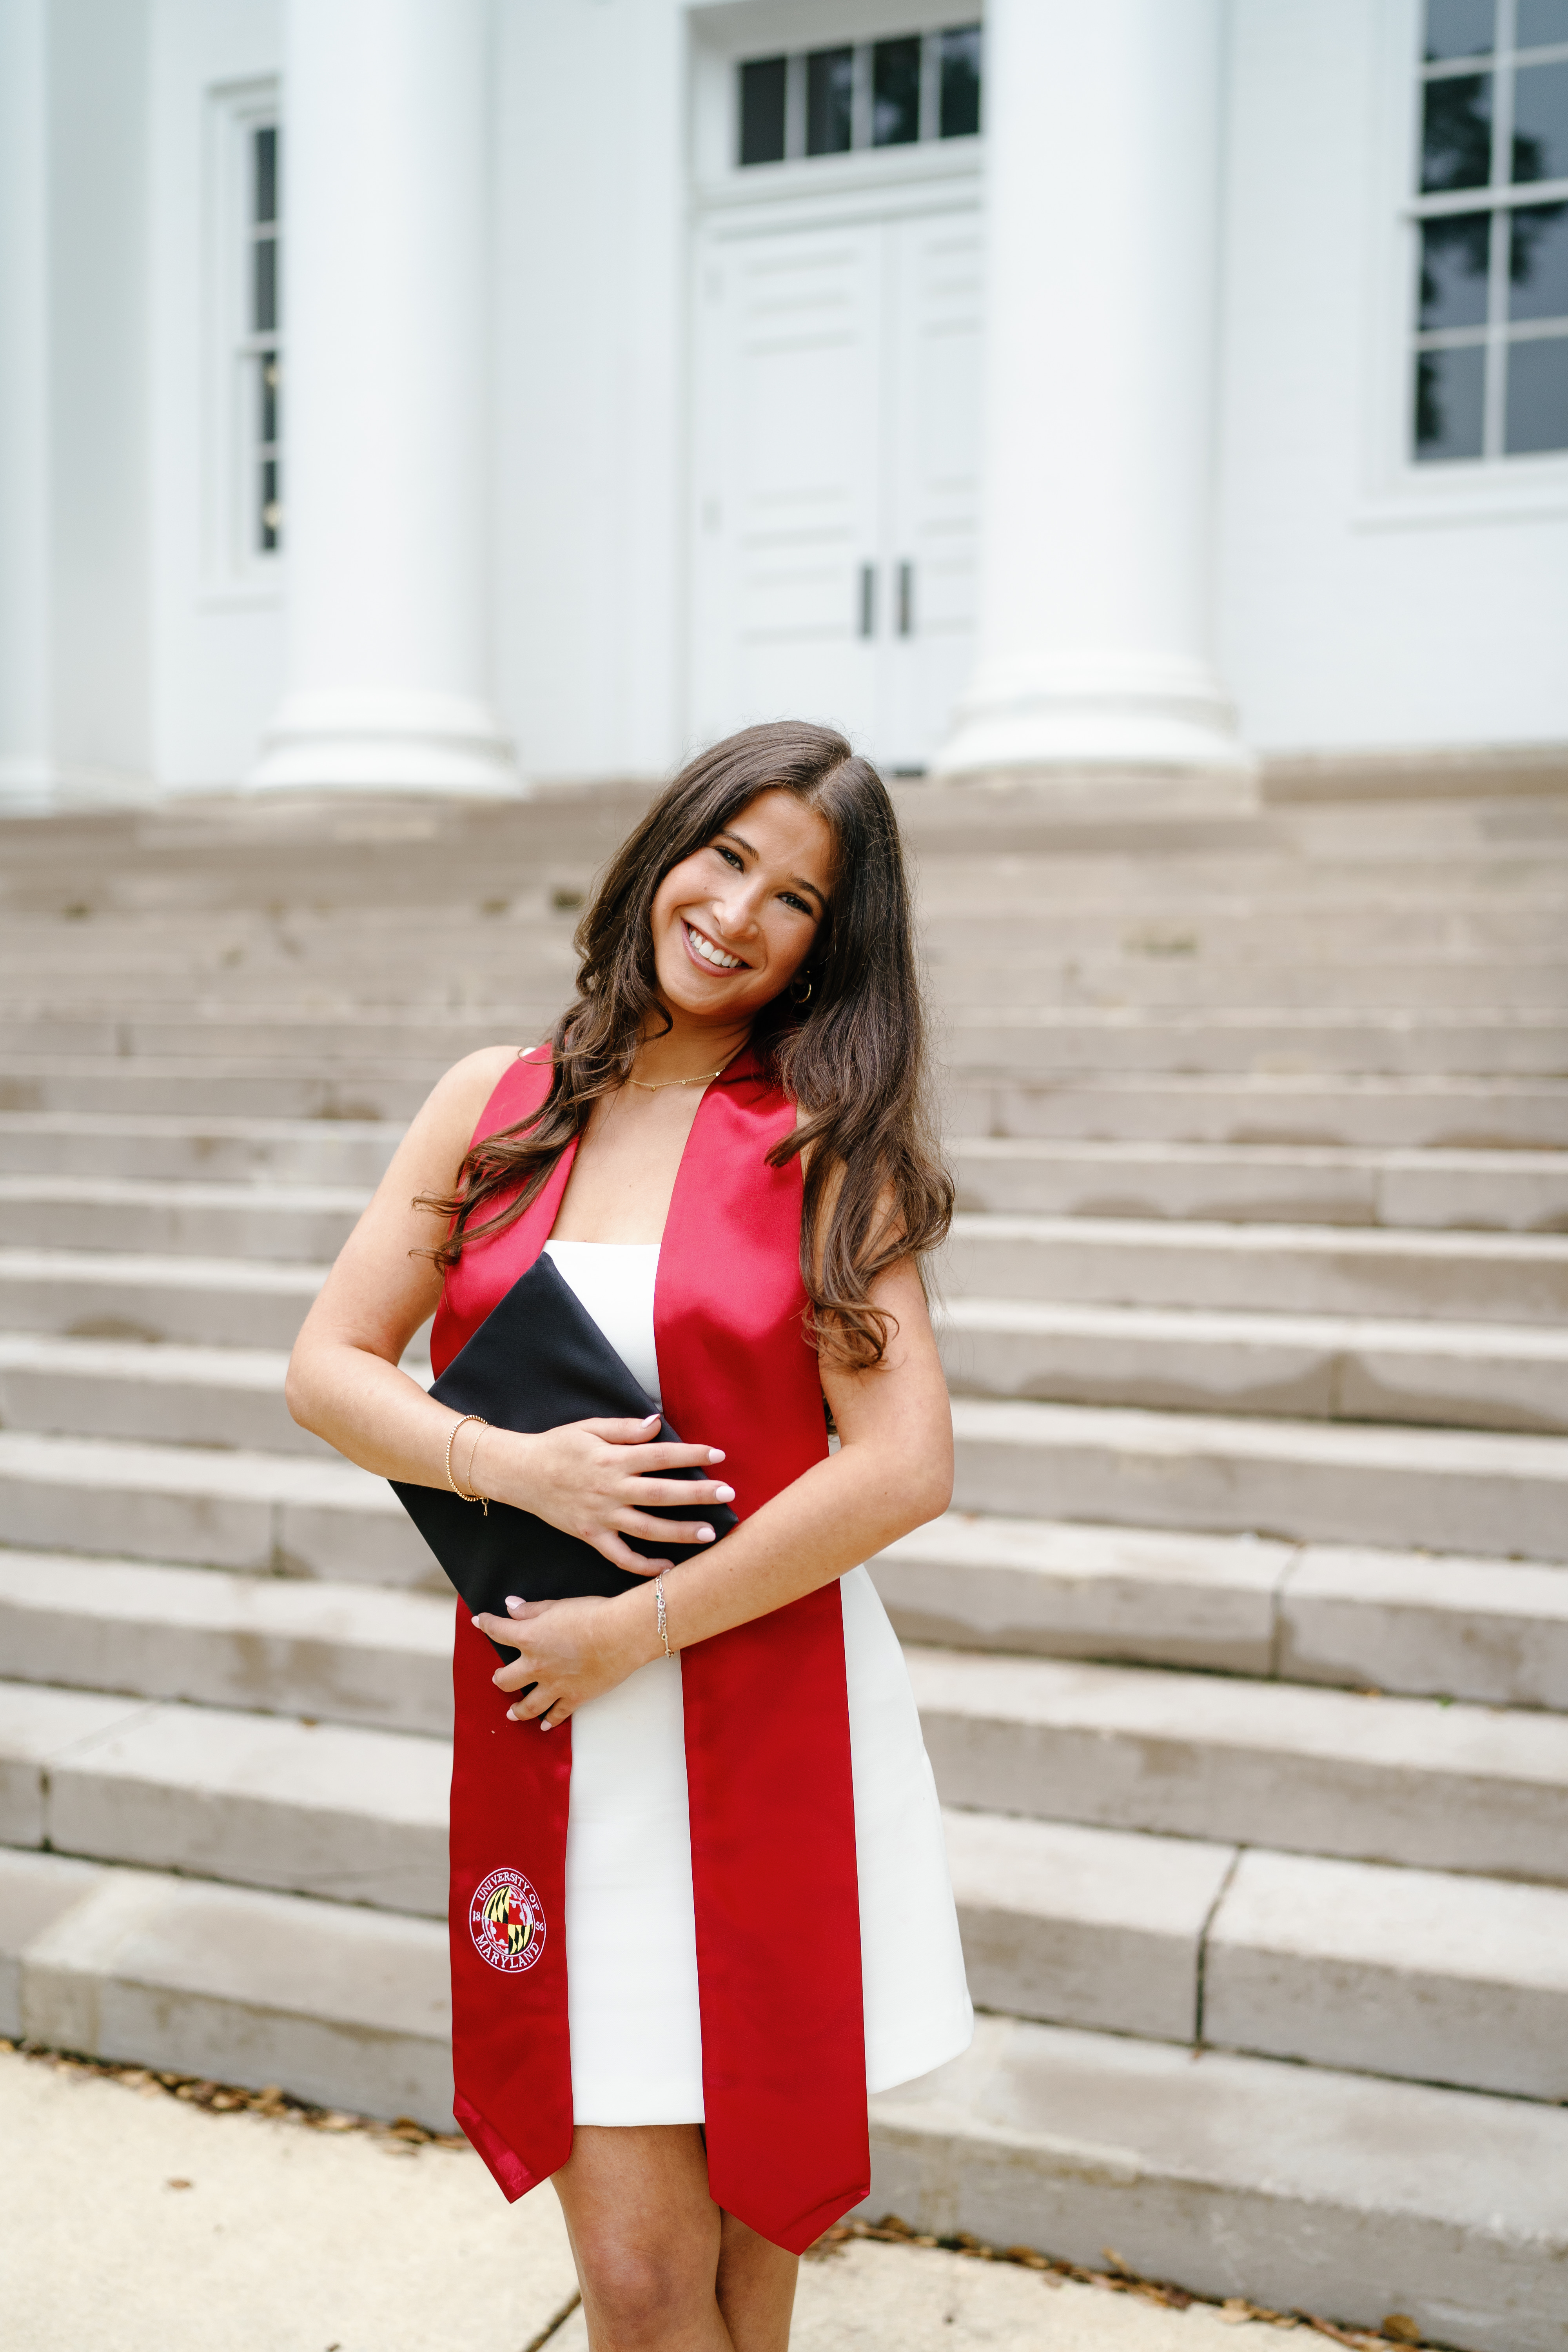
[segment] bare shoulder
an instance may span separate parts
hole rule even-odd
[[[525,1048],[515,1045],[495,1045],[476,1050],[452,1066],[437,1081],[409,1128],[395,1163],[401,1181],[409,1160],[455,1173],[466,1153],[486,1104]],[[445,1176],[437,1181],[443,1185],[450,1180]]]

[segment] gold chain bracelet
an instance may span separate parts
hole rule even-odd
[[[448,1485],[460,1500],[469,1503],[477,1502],[481,1504],[484,1514],[487,1517],[489,1498],[478,1493],[465,1493],[458,1484],[453,1475],[451,1459],[453,1444],[459,1429],[468,1423],[478,1423],[481,1428],[490,1426],[485,1418],[476,1413],[462,1416],[453,1423],[447,1444],[446,1454],[446,1474]],[[472,1456],[470,1462],[470,1475],[472,1475]]]

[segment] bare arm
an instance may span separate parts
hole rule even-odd
[[[905,1260],[873,1286],[873,1301],[899,1320],[882,1366],[859,1373],[824,1364],[823,1384],[841,1436],[838,1453],[816,1465],[734,1529],[711,1553],[668,1571],[665,1580],[670,1644],[681,1648],[763,1615],[828,1582],[948,1507],[952,1485],[952,1435],[947,1391],[917,1269]],[[662,1652],[653,1594],[637,1590],[611,1600],[529,1603],[505,1618],[479,1617],[475,1623],[498,1641],[520,1644],[520,1656],[494,1676],[500,1691],[536,1685],[510,1710],[519,1718],[547,1715],[551,1726]]]
[[[723,1457],[709,1446],[640,1444],[644,1423],[595,1420],[532,1436],[467,1423],[399,1369],[403,1352],[440,1299],[441,1274],[425,1255],[442,1230],[434,1215],[412,1206],[416,1194],[449,1195],[481,1110],[516,1054],[499,1046],[468,1056],[442,1078],[416,1118],[305,1320],[290,1360],[286,1393],[292,1416],[354,1462],[382,1476],[437,1487],[446,1486],[448,1441],[454,1474],[465,1487],[526,1509],[592,1544],[616,1565],[647,1576],[658,1568],[625,1545],[626,1532],[677,1545],[711,1538],[704,1523],[669,1523],[647,1517],[647,1506],[729,1499],[731,1490],[707,1482],[634,1481],[638,1473],[711,1464]]]

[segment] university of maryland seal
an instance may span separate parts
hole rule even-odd
[[[542,1955],[547,1933],[542,1902],[530,1882],[516,1869],[503,1868],[492,1872],[477,1888],[469,1906],[469,1928],[476,1948],[488,1965],[505,1972],[522,1972],[531,1968]]]

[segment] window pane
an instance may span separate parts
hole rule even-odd
[[[847,47],[809,53],[806,63],[806,151],[808,154],[840,152],[850,149],[852,131],[852,48]]]
[[[981,26],[974,26],[946,30],[941,35],[940,137],[946,138],[976,134],[980,128]]]
[[[786,59],[781,57],[746,61],[741,68],[741,164],[748,165],[783,161],[784,155]]]
[[[275,236],[268,236],[256,240],[253,248],[252,312],[251,324],[253,331],[260,332],[271,331],[279,324],[278,303],[278,248]]]
[[[1517,46],[1521,48],[1568,42],[1568,0],[1518,0],[1516,36]]]
[[[1568,316],[1568,203],[1552,205],[1521,207],[1512,216],[1510,243],[1509,317],[1517,320]]]
[[[1415,435],[1416,458],[1423,463],[1479,457],[1481,453],[1486,348],[1478,345],[1416,354]]]
[[[872,92],[872,143],[879,146],[915,142],[919,137],[921,39],[917,36],[879,42],[873,47]]]
[[[1521,68],[1516,74],[1512,178],[1517,183],[1568,177],[1568,61]]]
[[[1422,224],[1419,327],[1426,331],[1484,325],[1487,318],[1487,288],[1491,215],[1484,212],[1429,219]]]
[[[1458,76],[1428,81],[1425,89],[1421,186],[1425,193],[1482,186],[1489,181],[1492,108],[1492,77],[1489,74]]]
[[[1568,448],[1568,337],[1510,344],[1507,356],[1508,375],[1505,416],[1505,444],[1508,454],[1523,454]]]
[[[269,224],[277,220],[277,193],[278,131],[275,126],[257,130],[253,138],[254,167],[254,219],[257,224]]]
[[[1430,61],[1486,53],[1493,47],[1494,0],[1426,0],[1425,57]]]

